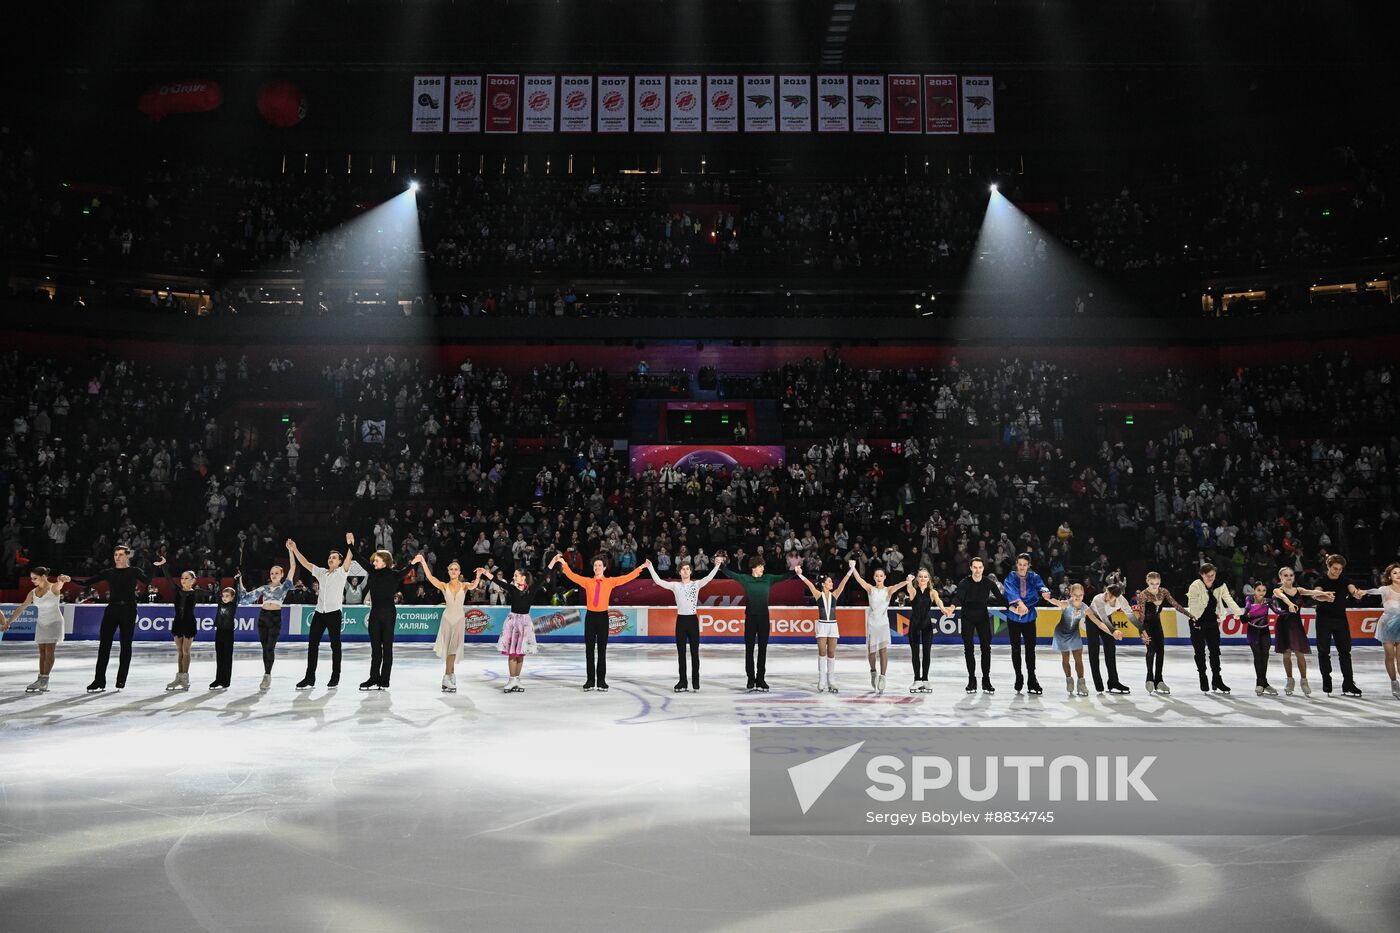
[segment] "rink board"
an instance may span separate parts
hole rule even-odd
[[[641,641],[669,642],[674,640],[676,613],[674,607],[613,607],[610,611],[609,638],[624,642]],[[582,607],[539,606],[530,610],[538,641],[577,642],[583,639]],[[698,611],[702,641],[723,643],[743,641],[743,606],[701,606]],[[442,606],[406,606],[398,606],[395,639],[404,642],[430,642],[435,640],[443,610]],[[814,607],[771,607],[770,612],[770,638],[775,641],[808,641],[814,638],[816,615]],[[64,604],[65,640],[97,640],[104,606],[97,604]],[[496,641],[509,610],[502,606],[468,606],[466,612],[466,640],[481,642]],[[168,604],[141,604],[137,610],[136,640],[169,640],[174,608]],[[1382,611],[1378,608],[1347,609],[1353,641],[1362,644],[1376,644],[1376,625]],[[306,641],[313,607],[297,605],[282,608],[282,640]],[[842,643],[864,642],[866,614],[862,607],[837,610]],[[367,641],[368,606],[351,606],[346,608],[341,637],[347,641]],[[257,607],[238,608],[235,640],[256,642]],[[1161,612],[1166,641],[1171,644],[1190,644],[1185,625],[1170,608]],[[7,640],[32,641],[36,611],[31,605],[2,637]],[[935,643],[960,643],[957,618],[935,618]],[[197,639],[213,641],[213,604],[196,607]],[[1246,626],[1232,615],[1221,622],[1221,643],[1244,643]],[[889,610],[892,641],[907,642],[908,609]],[[1038,612],[1037,633],[1047,643],[1059,618],[1059,610],[1042,608]],[[1120,617],[1124,644],[1140,645],[1137,628]],[[1313,637],[1314,619],[1310,610],[1303,613],[1309,639]],[[996,640],[1006,641],[1004,627],[998,619]],[[0,604],[8,616],[17,604]]]

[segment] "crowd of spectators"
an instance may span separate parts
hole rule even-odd
[[[920,174],[878,177],[508,174],[425,175],[415,198],[430,283],[419,295],[430,313],[571,314],[581,306],[567,288],[518,285],[536,276],[644,276],[654,273],[756,272],[821,274],[958,272],[973,263],[1037,267],[1067,253],[1106,276],[1149,270],[1190,273],[1259,271],[1394,255],[1399,233],[1391,197],[1399,180],[1393,151],[1336,147],[1317,158],[1259,157],[1205,172],[1172,164],[1118,183],[1021,175],[1004,179],[1001,192],[1026,206],[1025,236],[979,242],[987,200],[987,178]],[[392,278],[415,269],[420,252],[414,238],[351,222],[401,190],[404,178],[333,172],[302,174],[162,162],[136,177],[90,180],[55,176],[23,142],[0,143],[0,248],[8,254],[159,273],[196,272],[209,278],[215,308],[255,305],[261,296],[228,279],[238,270],[294,270],[316,277],[349,272]],[[447,283],[464,276],[487,277],[494,285],[462,291]],[[593,313],[630,313],[630,302],[588,303]],[[321,296],[314,303],[353,301],[355,296]]]
[[[286,555],[281,542],[291,533],[309,544],[333,529],[355,531],[363,548],[384,547],[405,565],[412,554],[540,570],[556,552],[580,569],[599,554],[617,571],[651,559],[663,574],[688,559],[702,572],[720,551],[737,563],[761,552],[772,565],[840,572],[848,559],[901,576],[927,566],[943,586],[956,582],[976,555],[1001,575],[1023,551],[1058,589],[1077,579],[1097,589],[1108,572],[1155,567],[1180,587],[1201,559],[1214,559],[1234,583],[1272,575],[1280,563],[1315,571],[1324,551],[1346,552],[1359,574],[1395,559],[1400,540],[1396,502],[1400,399],[1389,365],[1362,366],[1348,356],[1221,371],[1084,369],[1027,359],[882,371],[850,367],[836,352],[737,381],[755,398],[770,398],[780,415],[789,461],[777,469],[632,472],[615,439],[628,436],[632,399],[645,394],[651,381],[573,365],[505,370],[439,363],[421,354],[348,357],[310,370],[281,357],[205,356],[182,365],[139,363],[114,357],[71,359],[10,351],[0,366],[0,415],[11,429],[0,454],[4,576],[13,581],[30,561],[81,572],[105,564],[115,543],[127,543],[147,562],[160,553],[208,578],[257,573]],[[1100,414],[1100,405],[1126,401],[1141,404],[1141,424],[1125,426]]]

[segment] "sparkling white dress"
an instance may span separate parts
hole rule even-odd
[[[888,587],[872,587],[868,592],[868,606],[866,612],[866,637],[868,653],[876,653],[880,648],[890,646],[891,636],[888,617],[889,599]]]
[[[62,641],[64,636],[64,622],[58,593],[52,590],[44,595],[35,597],[32,602],[36,608],[37,616],[34,639],[36,644],[55,644]]]

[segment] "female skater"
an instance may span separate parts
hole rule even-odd
[[[210,691],[227,689],[230,684],[236,626],[236,617],[238,602],[237,593],[233,587],[223,587],[214,620],[215,637],[216,677],[209,685]]]
[[[859,586],[866,591],[868,603],[866,611],[866,645],[871,678],[871,685],[878,695],[884,693],[888,661],[888,649],[891,643],[888,610],[891,599],[902,590],[914,583],[912,576],[892,587],[885,586],[886,573],[883,567],[877,567],[872,574],[873,582],[866,582],[856,569],[856,562],[852,560],[848,562],[850,572]],[[876,658],[878,654],[879,670],[876,670]]]
[[[821,574],[819,578],[819,588],[811,583],[799,568],[796,572],[799,578],[807,587],[817,604],[818,616],[815,626],[815,632],[818,650],[818,692],[839,693],[834,681],[834,665],[839,633],[836,611],[842,592],[854,571],[850,569],[837,585],[829,574]]]
[[[196,634],[195,606],[203,593],[195,589],[197,579],[194,573],[188,570],[181,573],[178,581],[171,575],[166,557],[162,556],[152,566],[159,567],[172,588],[174,612],[171,632],[177,651],[177,674],[175,679],[166,686],[167,691],[186,691],[190,690],[189,673],[192,644]]]
[[[719,572],[724,560],[720,555],[709,573],[699,580],[692,580],[692,567],[688,561],[681,563],[677,571],[680,578],[678,582],[668,582],[659,577],[649,560],[643,565],[657,586],[670,590],[674,596],[677,614],[675,632],[679,676],[673,692],[699,691],[699,625],[697,609],[700,590],[712,581]],[[686,661],[687,645],[691,655],[691,677],[688,685]]]
[[[236,575],[240,605],[258,605],[260,610],[256,626],[262,650],[264,673],[259,689],[265,691],[271,687],[271,673],[275,658],[276,647],[281,628],[281,608],[295,583],[296,563],[288,538],[288,571],[285,577],[282,566],[274,565],[269,569],[269,582],[251,591],[244,590],[241,574]]]
[[[524,658],[528,654],[534,654],[538,651],[530,609],[538,596],[541,603],[547,598],[547,587],[544,580],[534,585],[525,569],[517,567],[508,586],[502,585],[488,569],[482,571],[490,586],[501,592],[507,600],[510,612],[505,621],[498,642],[498,650],[508,658],[508,681],[503,689],[505,693],[525,692],[520,682]]]
[[[1282,656],[1287,679],[1285,693],[1290,696],[1294,694],[1295,682],[1293,667],[1296,661],[1298,673],[1298,683],[1305,696],[1311,696],[1311,688],[1308,679],[1306,656],[1311,652],[1300,610],[1306,607],[1304,600],[1315,600],[1322,601],[1330,597],[1324,590],[1299,587],[1295,585],[1295,572],[1290,566],[1279,570],[1279,584],[1273,591],[1273,597],[1282,604],[1275,625],[1276,652]]]
[[[947,613],[937,589],[932,585],[929,570],[921,567],[913,579],[911,590],[910,619],[908,636],[914,672],[914,681],[910,689],[910,693],[930,693],[928,677],[934,628],[931,611],[935,605],[943,614]]]
[[[1084,602],[1084,587],[1077,583],[1071,586],[1070,599],[1066,601],[1050,599],[1049,601],[1061,609],[1061,616],[1053,635],[1053,648],[1060,653],[1069,697],[1089,695],[1084,677],[1082,626],[1086,621],[1114,640],[1121,640],[1122,634]],[[1071,676],[1071,654],[1074,662],[1074,675]]]
[[[446,603],[434,647],[434,653],[445,660],[445,669],[440,689],[445,693],[456,693],[455,665],[464,656],[465,616],[464,608],[467,593],[478,586],[485,570],[477,567],[472,583],[468,585],[463,581],[461,567],[456,560],[450,562],[447,569],[448,581],[440,580],[434,576],[422,553],[413,557],[412,562],[421,566],[429,583],[443,594]]]
[[[31,589],[7,620],[0,612],[0,631],[6,631],[31,603],[35,604],[37,615],[34,638],[39,654],[39,675],[35,682],[26,688],[26,693],[42,693],[48,691],[50,675],[54,664],[56,644],[64,639],[64,623],[60,604],[62,588],[72,579],[67,575],[53,575],[47,567],[35,567],[30,571]]]
[[[980,643],[982,675],[981,691],[988,694],[996,692],[990,680],[991,639],[992,630],[989,607],[995,604],[1004,608],[1013,608],[1021,615],[1027,614],[1027,607],[1018,599],[1008,607],[1003,594],[993,577],[985,573],[985,565],[981,557],[974,557],[970,563],[970,574],[958,584],[953,606],[948,607],[947,612],[961,611],[961,631],[969,680],[965,691],[970,694],[977,691],[976,669],[973,640],[975,634]]]
[[[1400,563],[1390,563],[1382,573],[1383,586],[1362,591],[1353,585],[1349,587],[1351,596],[1358,599],[1364,596],[1381,596],[1384,611],[1376,626],[1377,637],[1384,647],[1386,671],[1391,681],[1392,695],[1400,700],[1400,679],[1397,675],[1397,651],[1400,644]]]
[[[1186,610],[1162,584],[1160,574],[1154,571],[1146,575],[1146,588],[1138,592],[1132,612],[1141,619],[1140,635],[1146,650],[1147,679],[1146,692],[1170,695],[1170,688],[1164,683],[1163,674],[1165,640],[1161,618],[1163,604],[1169,603],[1179,615],[1186,615]]]
[[[1255,691],[1257,696],[1262,695],[1277,696],[1277,691],[1267,682],[1267,671],[1270,648],[1269,616],[1273,607],[1267,594],[1267,584],[1257,580],[1246,598],[1242,620],[1245,624],[1247,640],[1252,652],[1256,677]],[[1287,605],[1292,606],[1292,602],[1284,601]]]

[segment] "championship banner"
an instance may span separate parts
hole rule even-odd
[[[807,75],[782,75],[780,81],[779,128],[781,132],[810,132],[812,128],[812,78]]]
[[[922,134],[921,91],[921,76],[916,74],[888,75],[887,111],[888,115],[888,131],[892,134]]]
[[[523,99],[524,103],[521,131],[527,133],[552,133],[555,129],[555,103],[557,95],[557,79],[552,75],[526,75],[524,81]]]
[[[737,132],[739,108],[738,80],[737,76],[708,76],[706,95],[706,131],[714,133],[728,133]]]
[[[849,77],[845,75],[820,75],[817,79],[817,132],[839,132],[844,133],[850,131],[850,86]]]
[[[931,135],[955,134],[959,132],[957,95],[957,75],[924,75],[924,132]]]
[[[478,133],[481,129],[482,79],[480,75],[464,76],[451,77],[449,105],[448,133]]]
[[[961,92],[962,128],[966,134],[990,134],[995,132],[993,80],[991,76],[980,76],[970,75],[961,77]]]
[[[442,132],[445,126],[445,116],[444,101],[446,84],[444,75],[428,76],[420,75],[414,77],[411,133],[431,133]]]
[[[661,133],[666,131],[666,78],[662,76],[635,76],[633,84],[633,114],[634,120],[633,131],[639,133]]]
[[[775,78],[771,75],[750,76],[746,75],[743,80],[744,111],[744,132],[749,133],[759,133],[774,132],[776,128],[775,89]]]
[[[485,95],[487,104],[484,129],[486,133],[513,134],[519,131],[519,113],[520,79],[519,74],[507,75],[488,75],[486,79],[486,91]]]
[[[630,129],[630,80],[628,76],[607,75],[598,77],[598,104],[597,133],[627,133]]]
[[[669,90],[670,128],[672,133],[691,133],[700,132],[702,128],[701,79],[697,74],[685,76],[672,76],[669,80]]]
[[[852,131],[859,133],[883,133],[885,129],[885,78],[881,75],[853,75],[852,80]]]
[[[592,131],[594,102],[593,83],[594,79],[592,75],[564,75],[561,79],[561,97],[559,113],[560,131],[566,133],[586,133]]]

